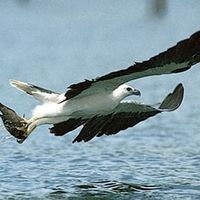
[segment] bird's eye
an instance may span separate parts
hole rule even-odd
[[[128,86],[127,91],[131,91],[133,89],[129,87]]]

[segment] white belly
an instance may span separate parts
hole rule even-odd
[[[66,102],[63,108],[65,111],[70,113],[70,115],[77,116],[75,115],[82,117],[79,115],[85,115],[83,116],[90,115],[95,115],[107,112],[109,112],[115,108],[119,103],[118,101],[114,101],[114,100],[111,95],[104,95],[96,94],[96,95],[79,98],[70,100]]]
[[[104,113],[109,113],[120,103],[117,101],[113,100],[112,96],[110,95],[101,95],[96,95],[79,98],[77,98],[71,99],[62,103],[46,103],[42,105],[37,106],[33,111],[33,119],[38,120],[38,124],[54,124],[66,121],[71,118],[87,118]]]

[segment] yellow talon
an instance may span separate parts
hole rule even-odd
[[[36,127],[36,123],[32,122],[34,123],[26,124],[24,125],[26,126],[18,127],[17,128],[18,130],[23,131],[23,138],[21,139],[17,139],[17,142],[21,144],[23,143],[30,134]]]
[[[27,127],[22,126],[20,127],[16,127],[17,130],[24,132],[26,132]]]

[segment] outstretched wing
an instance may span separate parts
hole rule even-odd
[[[156,106],[152,106],[138,103],[134,102],[124,102],[120,103],[112,113],[106,115],[96,116],[90,119],[73,119],[54,125],[55,126],[49,130],[56,135],[63,135],[68,132],[74,129],[83,124],[84,125],[79,135],[75,138],[73,142],[78,142],[83,141],[87,142],[96,136],[98,137],[104,135],[108,135],[115,134],[122,130],[126,129],[133,126],[142,121],[159,113],[172,111],[178,108],[182,102],[184,90],[182,84],[179,84],[172,93],[169,94],[161,103]]]
[[[68,90],[65,94],[66,100],[75,97],[86,96],[92,94],[96,92],[103,92],[107,90],[113,90],[123,83],[136,79],[148,76],[165,74],[176,73],[184,71],[188,69],[193,65],[200,62],[200,31],[198,31],[189,38],[179,42],[175,46],[170,48],[166,51],[159,54],[159,55],[155,56],[148,60],[141,63],[136,63],[126,69],[121,70],[110,73],[92,80],[86,80],[77,84],[70,85]]]

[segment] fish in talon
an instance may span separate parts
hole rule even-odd
[[[6,106],[1,103],[0,104],[0,112],[1,112],[0,116],[7,131],[16,138],[21,140],[22,139],[26,139],[27,135],[26,133],[28,128],[28,124],[26,120],[18,115],[17,114],[15,111],[10,108]]]

